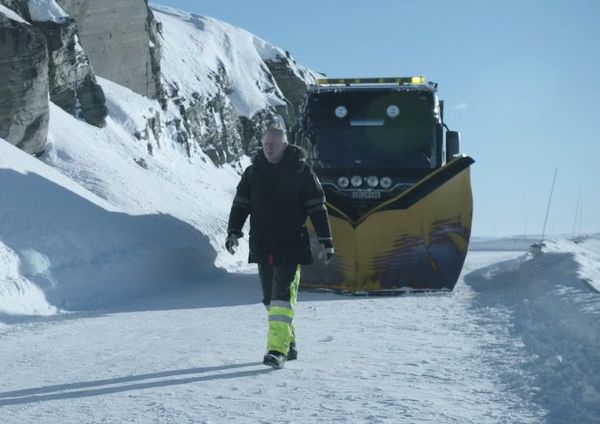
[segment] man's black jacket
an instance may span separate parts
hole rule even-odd
[[[228,232],[241,236],[244,223],[250,214],[250,245],[249,262],[278,265],[287,264],[308,264],[312,262],[312,257],[306,224],[307,216],[310,216],[320,241],[327,247],[332,247],[331,234],[323,189],[317,177],[305,161],[305,152],[300,148],[291,144],[285,149],[283,158],[276,164],[268,163],[261,149],[255,156],[253,162],[245,171],[238,186],[229,217]]]

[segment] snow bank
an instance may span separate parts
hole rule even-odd
[[[51,315],[57,312],[57,309],[49,304],[42,290],[21,274],[21,262],[18,255],[9,248],[0,242],[0,318],[3,314],[18,315]],[[24,274],[34,275],[43,273],[45,269],[30,261],[24,263]]]
[[[546,241],[544,253],[539,255],[525,254],[517,259],[501,262],[468,274],[464,281],[477,292],[474,310],[497,310],[496,316],[507,316],[505,323],[495,322],[488,324],[494,326],[505,325],[511,333],[521,339],[528,356],[522,366],[520,372],[530,376],[531,384],[516,388],[523,398],[531,398],[548,410],[548,422],[594,422],[600,415],[600,364],[598,360],[600,349],[600,295],[597,291],[600,281],[600,244],[597,238],[577,241],[559,240]]]
[[[143,214],[127,214],[55,170],[4,141],[0,140],[0,225],[0,241],[2,248],[2,269],[6,270],[1,277],[0,312],[20,315],[53,313],[59,308],[69,310],[97,308],[110,303],[152,294],[184,282],[198,282],[219,272],[214,265],[216,253],[205,235],[188,223],[160,211]],[[85,152],[75,149],[67,153],[54,146],[50,150],[76,179],[97,189],[130,185],[129,189],[140,190],[130,179],[134,178],[130,171],[141,167],[133,161],[128,174],[126,165],[116,176],[113,168],[98,166],[98,172],[107,172],[104,176],[87,171],[84,160],[80,169],[73,159]],[[102,152],[97,144],[90,149],[88,160],[120,167],[118,148]],[[87,138],[84,130],[78,137],[70,136],[81,146],[90,146],[99,139]],[[69,121],[72,117],[65,114],[62,129],[67,135],[69,126],[74,132],[77,124]],[[64,113],[60,108],[53,107],[53,114]],[[89,131],[98,130],[79,122]],[[145,197],[142,191],[136,198],[141,199]]]
[[[492,238],[472,237],[469,246],[469,250],[474,251],[520,251],[524,252],[529,250],[530,245],[538,240],[537,239],[522,237],[512,237]]]
[[[550,240],[544,242],[545,246],[543,250],[547,254],[556,254],[567,253],[573,256],[573,260],[578,264],[577,273],[578,277],[589,285],[594,290],[600,293],[600,239],[592,236],[585,236],[572,240]]]
[[[160,138],[152,141],[155,147],[150,152],[147,141],[138,140],[134,134],[145,130],[148,118],[163,114],[161,122],[167,122],[174,118],[171,112],[163,112],[157,101],[151,100],[117,84],[98,77],[106,96],[109,115],[106,128],[96,128],[74,118],[53,104],[50,109],[49,144],[42,160],[121,210],[133,215],[152,214],[167,214],[191,225],[207,237],[212,251],[219,252],[216,262],[217,266],[233,270],[247,270],[247,242],[242,243],[240,254],[233,257],[225,252],[222,245],[226,235],[227,220],[232,199],[242,171],[249,162],[247,157],[239,164],[218,167],[200,150],[190,157],[181,145],[172,139],[166,128],[162,128]]]

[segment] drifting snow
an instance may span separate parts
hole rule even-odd
[[[4,315],[40,315],[45,316],[57,313],[57,309],[49,304],[42,290],[24,276],[29,274],[34,276],[39,274],[45,272],[44,264],[35,263],[31,255],[32,252],[22,252],[23,264],[17,254],[12,250],[0,242],[0,319]],[[26,259],[29,253],[29,261]]]

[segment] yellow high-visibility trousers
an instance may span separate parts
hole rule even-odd
[[[263,301],[268,310],[268,323],[267,351],[276,351],[288,355],[290,343],[295,342],[295,329],[293,323],[294,316],[301,271],[300,265],[275,265],[259,264],[259,273],[263,288]]]

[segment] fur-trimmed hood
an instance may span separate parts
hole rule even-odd
[[[299,146],[292,144],[288,144],[284,152],[284,155],[279,163],[286,162],[296,163],[301,162],[305,162],[308,156],[306,150]],[[256,164],[260,164],[262,162],[266,162],[268,163],[266,158],[262,149],[260,149],[255,155],[252,160],[252,163]]]

